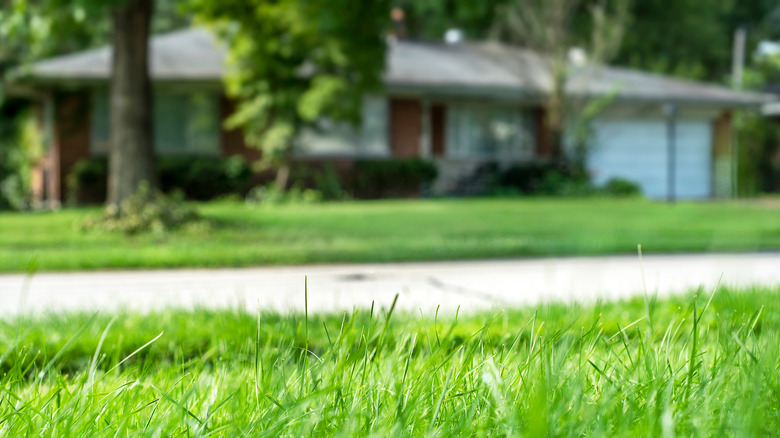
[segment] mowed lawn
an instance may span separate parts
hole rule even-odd
[[[124,236],[106,233],[80,231],[78,225],[85,216],[98,214],[99,209],[77,209],[43,213],[0,213],[0,271],[60,270],[123,268],[202,267],[257,266],[275,264],[408,261],[634,253],[639,243],[647,253],[706,251],[748,251],[780,249],[780,202],[773,200],[667,204],[636,199],[461,199],[354,202],[264,207],[225,202],[205,203],[198,206],[207,223],[163,235]]]
[[[705,292],[659,301],[651,299],[585,306],[548,305],[493,314],[446,315],[393,314],[389,309],[357,311],[340,315],[262,314],[241,310],[170,311],[143,315],[57,315],[0,320],[0,428],[4,436],[460,436],[776,436],[780,428],[780,289],[731,291]]]

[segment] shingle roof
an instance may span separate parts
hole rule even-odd
[[[151,37],[150,48],[150,66],[152,78],[159,80],[204,80],[215,81],[220,80],[224,72],[224,64],[226,52],[216,41],[210,32],[201,28],[194,28]],[[33,64],[30,68],[29,75],[34,78],[43,79],[108,79],[111,66],[111,48],[105,47],[49,59]]]
[[[538,95],[550,89],[551,78],[545,59],[534,52],[497,43],[463,43],[455,45],[439,43],[399,40],[390,43],[385,83],[391,89],[414,89],[422,91],[455,94],[507,95]],[[771,95],[747,92],[738,92],[724,87],[687,81],[624,68],[602,67],[574,73],[568,85],[570,92],[577,94],[596,95],[617,92],[620,99],[651,101],[675,101],[729,106],[754,105],[775,100]],[[152,37],[151,44],[151,75],[156,80],[188,80],[219,81],[225,73],[226,52],[209,31],[201,28],[195,28]],[[28,73],[29,77],[41,80],[105,80],[109,77],[111,52],[108,47],[45,60],[32,65]]]

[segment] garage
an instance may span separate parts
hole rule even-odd
[[[594,139],[592,148],[589,154],[588,167],[595,183],[600,185],[612,178],[624,178],[639,184],[645,196],[658,199],[667,197],[667,125],[665,119],[612,119],[600,120],[594,123]],[[676,151],[675,194],[678,199],[698,199],[709,198],[712,193],[712,122],[706,120],[681,120],[677,122]]]

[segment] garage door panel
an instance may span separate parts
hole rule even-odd
[[[623,178],[635,181],[641,186],[646,196],[654,198],[661,198],[667,196],[667,127],[664,120],[638,120],[617,119],[597,121],[594,125],[595,141],[589,156],[588,166],[595,183],[602,184],[612,178]],[[677,126],[676,141],[677,145],[676,164],[676,195],[681,198],[704,198],[710,196],[711,162],[711,122],[704,120],[680,121]]]

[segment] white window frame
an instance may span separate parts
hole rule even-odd
[[[530,108],[514,105],[491,102],[471,102],[461,101],[447,104],[446,127],[446,157],[452,159],[509,160],[520,160],[531,159],[534,155],[536,135],[533,120],[533,114]],[[485,150],[477,144],[483,141],[500,142],[500,136],[505,136],[504,145],[498,143],[495,150]],[[494,129],[493,139],[485,139],[483,131],[487,129]],[[490,123],[490,127],[486,128],[484,123]],[[483,139],[474,139],[481,136]],[[515,135],[514,139],[508,138]]]
[[[170,90],[159,88],[154,88],[153,113],[155,153],[161,156],[221,156],[221,118],[219,93],[211,90],[189,89]],[[212,118],[213,127],[208,127],[212,132],[202,133],[192,132],[188,134],[185,130],[192,129],[192,126],[185,126],[184,139],[185,147],[181,149],[171,149],[161,150],[159,145],[162,133],[166,126],[159,119],[165,115],[161,112],[165,110],[159,106],[162,100],[170,97],[190,99],[205,98],[213,113],[206,117]],[[110,98],[108,89],[100,87],[92,90],[91,103],[90,153],[95,156],[107,155],[110,135]],[[202,140],[205,135],[210,137],[208,146],[194,151],[189,142]],[[195,106],[192,101],[184,104],[185,111],[192,111]],[[184,123],[191,123],[193,115],[191,112],[184,117],[188,120]]]
[[[324,158],[387,157],[391,155],[389,143],[389,106],[388,99],[383,96],[369,96],[364,99],[362,110],[362,124],[357,130],[348,123],[340,123],[327,119],[322,119],[317,122],[317,128],[304,128],[299,136],[295,141],[294,156],[301,158]]]

